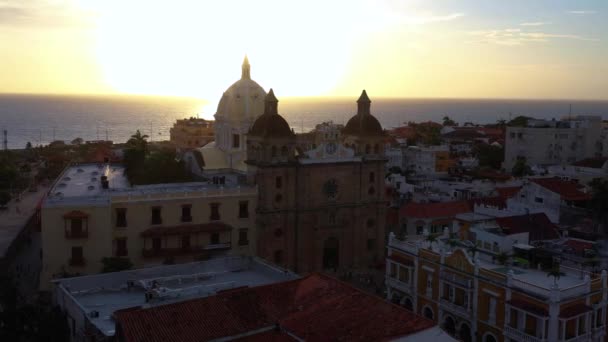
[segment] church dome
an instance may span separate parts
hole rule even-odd
[[[222,118],[229,121],[241,122],[248,119],[252,120],[261,115],[264,110],[264,100],[266,93],[262,87],[256,82],[251,79],[250,74],[250,65],[246,56],[242,66],[242,74],[241,79],[232,84],[223,94],[218,105],[216,113],[216,118]]]
[[[257,118],[252,127],[248,136],[267,137],[290,137],[294,135],[285,119],[280,115],[278,113],[278,101],[276,98],[272,89],[271,88],[265,99],[265,103],[264,114]]]
[[[367,95],[364,89],[359,99],[357,100],[358,108],[357,114],[350,119],[343,130],[342,133],[346,135],[367,136],[380,136],[384,135],[382,127],[378,120],[370,113],[371,101]]]

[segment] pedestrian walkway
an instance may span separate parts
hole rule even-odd
[[[36,207],[48,190],[48,187],[38,185],[37,192],[24,192],[19,199],[15,198],[10,201],[6,208],[0,209],[0,259],[4,259],[12,244],[26,226],[31,217],[36,213]]]

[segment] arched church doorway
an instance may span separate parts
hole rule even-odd
[[[407,309],[411,311],[413,311],[413,304],[412,300],[408,297],[406,297],[403,303],[403,306]]]
[[[323,255],[323,269],[337,269],[339,266],[339,241],[336,237],[331,237],[326,240],[324,244]]]
[[[459,336],[461,341],[466,342],[472,342],[472,339],[470,327],[468,324],[464,323],[463,323],[460,328],[460,332]]]
[[[455,322],[453,318],[447,315],[444,321],[444,330],[449,334],[452,336],[455,336],[456,331],[456,327]]]

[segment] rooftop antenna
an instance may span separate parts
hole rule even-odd
[[[8,150],[8,141],[7,136],[8,132],[5,128],[3,131],[3,143],[4,151],[7,152]]]

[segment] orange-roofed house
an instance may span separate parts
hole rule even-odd
[[[544,212],[553,223],[560,223],[560,213],[565,209],[571,207],[584,208],[586,204],[591,198],[591,194],[587,192],[585,188],[575,181],[563,180],[554,176],[553,178],[531,178],[522,188],[517,194],[508,200],[508,207],[519,211],[540,212]]]

